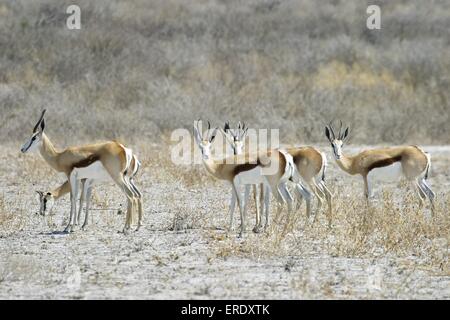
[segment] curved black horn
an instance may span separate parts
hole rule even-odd
[[[332,122],[331,120],[328,126],[333,137],[333,139],[337,139],[336,138],[333,127],[332,126]]]
[[[341,119],[340,121],[339,119],[340,123],[339,131],[338,135],[338,139],[342,139],[342,132],[341,134],[343,124]]]
[[[242,125],[240,135],[241,139],[243,139],[246,133],[246,126],[245,122],[242,122]]]
[[[201,121],[200,117],[195,124],[194,122],[194,125],[200,137],[201,140],[203,135],[203,134],[201,130],[200,129],[199,124]]]
[[[230,131],[230,128],[229,121],[226,121],[224,126],[224,130],[226,133],[229,129]]]
[[[44,118],[45,112],[46,114],[46,110],[45,108],[42,112],[40,117],[33,130],[33,132],[36,132],[39,127],[39,126]]]

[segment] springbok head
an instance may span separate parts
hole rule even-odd
[[[33,131],[31,136],[23,146],[22,145],[21,152],[24,153],[36,150],[41,143],[42,141],[42,134],[44,133],[45,125],[45,120],[44,116],[46,112],[46,110],[44,109],[38,121],[34,127]]]
[[[348,138],[349,131],[349,127],[347,127],[342,133],[342,129],[343,125],[341,120],[340,122],[340,127],[337,135],[336,135],[331,122],[325,128],[325,134],[331,144],[333,151],[334,156],[338,161],[342,156],[342,148],[344,144]]]
[[[207,130],[204,134],[201,128],[201,122],[203,122],[199,119],[195,124],[194,122],[194,136],[195,140],[201,151],[203,159],[206,160],[210,158],[211,154],[211,145],[215,138],[217,133],[218,128],[213,128],[215,129],[211,130],[211,126],[209,121],[207,121],[208,126]]]
[[[53,196],[50,192],[46,193],[45,193],[41,191],[36,191],[39,196],[40,206],[39,212],[38,213],[42,216],[44,216],[48,214],[51,210],[54,204],[55,200]]]
[[[247,134],[248,128],[249,127],[246,127],[245,123],[239,121],[236,129],[231,129],[228,121],[224,124],[224,128],[220,130],[223,133],[230,145],[233,150],[234,155],[242,154],[244,150],[245,142],[245,138]]]

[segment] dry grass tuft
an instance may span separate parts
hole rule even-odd
[[[382,256],[393,256],[413,259],[419,267],[431,270],[439,274],[448,275],[450,271],[448,259],[450,220],[446,212],[450,199],[448,196],[438,200],[436,214],[434,218],[427,217],[429,209],[418,210],[418,200],[410,194],[401,201],[394,201],[394,194],[385,190],[382,197],[377,204],[367,208],[364,200],[356,196],[343,200],[336,197],[334,202],[335,208],[333,219],[333,226],[330,231],[326,226],[326,218],[323,211],[319,214],[318,219],[314,224],[304,216],[304,206],[292,216],[288,218],[285,211],[273,222],[265,234],[255,235],[249,231],[244,240],[236,240],[234,232],[228,236],[209,234],[212,249],[218,258],[226,258],[232,256],[243,256],[258,259],[269,256],[276,257],[309,254],[312,246],[319,252],[336,257],[359,258],[378,258]]]

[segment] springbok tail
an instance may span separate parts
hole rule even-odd
[[[425,152],[425,154],[427,158],[427,166],[426,166],[424,178],[427,179],[428,179],[429,175],[429,173],[431,166],[431,155],[429,153]]]
[[[125,147],[124,145],[120,144],[119,144],[123,149],[125,153],[126,157],[126,164],[124,169],[124,173],[122,174],[126,175],[129,172],[132,159],[133,156],[132,151],[131,149]]]
[[[321,152],[322,160],[322,166],[321,171],[322,169],[322,174],[321,181],[325,182],[326,172],[326,170],[328,166],[327,157],[326,159],[326,154],[323,152]]]
[[[132,168],[132,172],[131,177],[135,177],[137,174],[141,166],[141,163],[140,162],[134,154],[133,153],[134,167]]]

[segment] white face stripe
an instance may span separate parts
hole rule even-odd
[[[22,146],[21,151],[24,153],[31,151],[31,152],[36,150],[41,141],[41,139],[39,133],[39,132],[35,133],[34,133],[28,141]]]
[[[210,158],[211,154],[211,143],[207,140],[203,140],[198,144],[200,149],[202,153],[202,156],[204,160],[208,160]]]
[[[334,157],[338,160],[342,157],[342,148],[343,142],[340,140],[333,140],[331,143]]]

